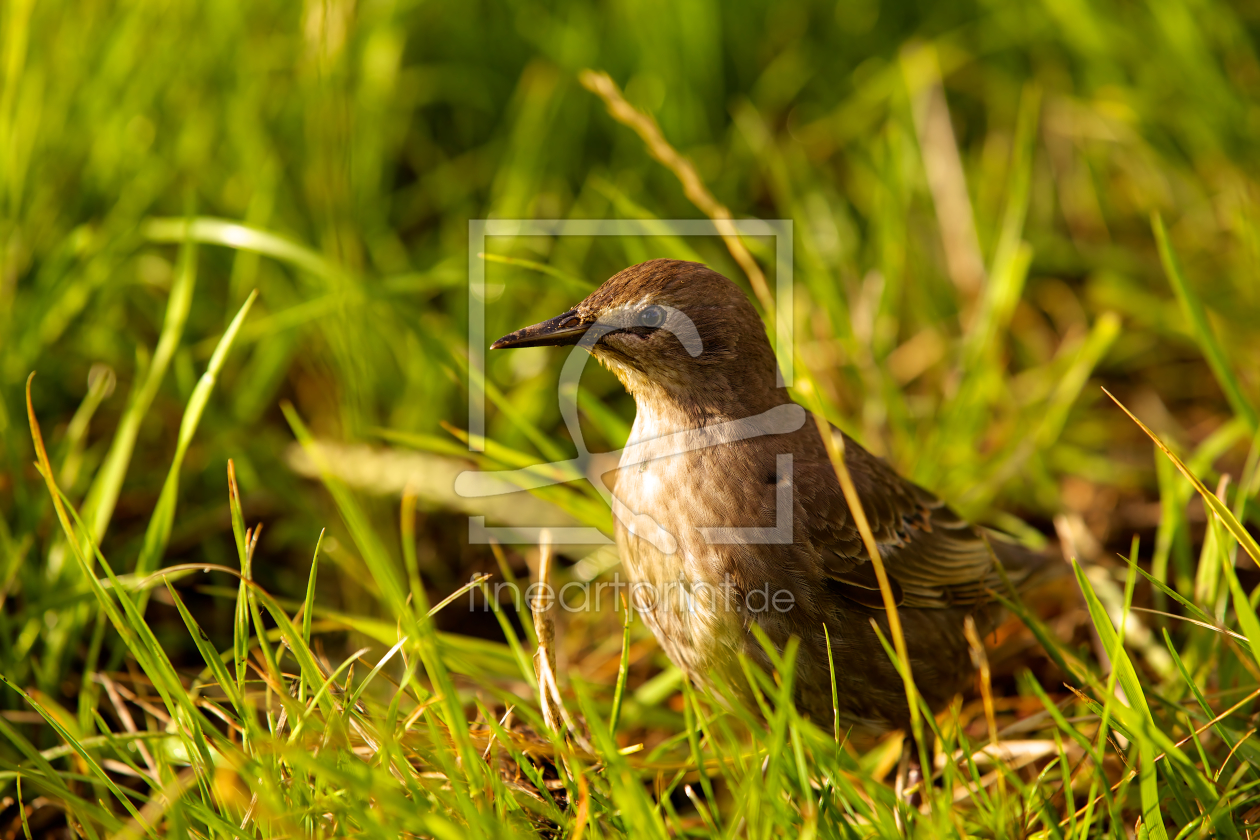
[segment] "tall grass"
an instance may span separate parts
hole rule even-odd
[[[1260,314],[1255,13],[1217,0],[1170,0],[1149,6],[1033,3],[480,5],[369,2],[124,4],[9,1],[0,6],[0,786],[0,833],[87,836],[824,836],[1248,836],[1259,819],[1257,545],[1260,481]],[[603,500],[581,480],[501,503],[461,499],[451,485],[462,468],[518,468],[574,456],[556,405],[559,357],[544,349],[487,358],[487,436],[480,454],[468,451],[467,221],[480,218],[718,218],[730,215],[793,220],[797,395],[964,513],[1038,545],[1059,534],[1078,563],[1071,584],[1039,595],[990,641],[976,694],[921,722],[937,731],[942,763],[921,812],[899,803],[888,783],[901,741],[854,745],[791,707],[791,651],[776,652],[751,709],[692,691],[642,628],[614,610],[555,614],[559,696],[542,703],[531,658],[538,639],[529,611],[494,596],[495,582],[537,574],[537,549],[468,544],[469,513],[496,525],[611,525]],[[561,312],[620,267],[657,255],[703,260],[757,293],[757,271],[778,283],[767,241],[664,237],[493,237],[486,246],[487,336]],[[591,366],[579,396],[587,442],[611,450],[623,444],[633,408],[613,378]],[[606,549],[559,557],[553,582],[612,579],[616,558]]]

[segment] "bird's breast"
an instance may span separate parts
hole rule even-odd
[[[760,459],[744,447],[721,445],[691,449],[679,446],[678,438],[641,438],[626,449],[617,473],[613,503],[617,542],[631,586],[632,606],[643,616],[673,660],[693,675],[734,661],[736,652],[743,649],[750,615],[745,606],[750,570],[775,567],[773,554],[784,546],[751,545],[724,537],[734,529],[762,528],[775,525],[776,490],[773,453]]]

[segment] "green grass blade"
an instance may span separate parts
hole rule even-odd
[[[1151,223],[1164,270],[1191,325],[1192,331],[1221,388],[1234,411],[1246,421],[1252,433],[1260,432],[1260,417],[1251,401],[1246,398],[1221,345],[1210,325],[1205,308],[1185,277],[1170,241],[1161,215],[1156,211],[1151,217]]]
[[[247,583],[251,576],[249,553],[246,544],[246,535],[239,487],[236,480],[234,463],[230,458],[227,464],[230,515],[234,539],[240,564],[240,580],[238,584],[233,623],[233,657],[238,693],[245,697],[245,683],[248,672],[247,667],[249,631],[249,619]]]
[[[1228,506],[1207,489],[1192,471],[1140,420],[1111,394],[1103,389],[1106,394],[1146,433],[1192,484],[1203,499],[1205,504],[1216,516],[1221,523],[1246,551],[1253,561],[1260,565],[1260,545],[1238,520]]]
[[[343,273],[339,268],[316,252],[276,234],[229,220],[210,217],[178,218],[157,218],[146,219],[142,227],[142,234],[151,241],[169,243],[196,242],[249,251],[271,257],[326,280],[339,279]]]
[[[408,637],[415,639],[427,671],[442,699],[448,725],[462,759],[461,773],[471,784],[474,791],[481,786],[476,782],[484,766],[468,738],[466,719],[448,670],[442,661],[432,621],[428,616],[423,589],[414,594],[420,599],[413,612],[407,607],[407,593],[385,549],[370,526],[365,515],[347,489],[331,475],[318,448],[292,406],[285,404],[282,408],[295,435],[319,468],[325,484],[335,501],[365,562],[377,583],[391,612],[402,624]]]
[[[321,529],[312,558],[305,596],[302,609],[302,637],[305,644],[310,645],[311,626],[313,619],[317,575],[320,552],[326,530]]]
[[[220,688],[227,696],[229,701],[238,711],[239,719],[244,725],[248,725],[251,718],[250,710],[246,708],[237,690],[235,682],[230,676],[219,653],[212,645],[207,635],[188,610],[183,601],[169,581],[164,579],[164,583],[192,638],[207,665],[214,675]]]
[[[1138,743],[1142,765],[1154,765],[1156,746],[1166,754],[1165,761],[1176,763],[1181,778],[1191,787],[1199,801],[1206,806],[1214,806],[1220,799],[1211,783],[1184,753],[1155,722],[1136,671],[1109,616],[1079,564],[1073,563],[1077,581],[1085,596],[1089,613],[1103,645],[1111,657],[1117,679],[1129,704],[1108,699],[1107,707]],[[1147,829],[1153,833],[1163,831],[1163,824],[1159,809],[1159,800],[1150,786],[1143,786],[1143,807]],[[1237,831],[1227,816],[1215,826],[1224,836],[1237,837]],[[1162,832],[1154,836],[1167,836]]]
[[[55,715],[51,714],[36,700],[2,674],[0,674],[0,682],[19,695],[24,701],[38,712],[43,718],[74,751],[139,824],[143,826],[147,835],[154,838],[159,837],[153,827],[143,818],[127,796],[86,749],[79,744],[78,739],[61,724]]]
[[[183,724],[178,730],[180,736],[188,738],[188,754],[199,756],[205,769],[211,765],[208,747],[200,723],[200,716],[194,708],[167,655],[125,588],[121,585],[109,564],[96,547],[87,526],[64,497],[55,481],[31,398],[32,373],[27,382],[27,401],[28,417],[40,469],[52,499],[61,526],[81,570],[97,595],[97,600],[152,681],[172,715]],[[94,553],[96,561],[106,573],[112,585],[112,596],[102,587],[82,550],[87,545]]]
[[[631,613],[627,607],[624,611],[622,643],[617,677],[609,719],[610,733],[615,737],[617,726],[619,721],[626,688],[629,668],[630,633]]]
[[[82,504],[84,521],[88,524],[88,534],[93,542],[99,543],[112,517],[121,487],[130,463],[142,421],[147,415],[181,339],[192,302],[197,269],[195,245],[185,239],[181,250],[180,267],[170,293],[163,325],[156,347],[138,387],[132,394],[106,456]]]
[[[136,564],[136,573],[144,575],[156,568],[169,539],[174,520],[178,496],[180,471],[185,457],[217,380],[218,375],[241,327],[257,296],[255,290],[248,297],[234,318],[217,346],[205,371],[193,391],[186,408],[179,429],[175,454],[144,537],[142,548]]]

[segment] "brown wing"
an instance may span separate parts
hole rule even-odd
[[[965,521],[934,495],[897,475],[887,464],[844,435],[846,461],[878,545],[898,604],[914,608],[941,608],[982,604],[990,600],[988,590],[1002,591],[1004,584],[994,561],[996,551],[1009,578],[1018,586],[1041,564],[1042,557],[1008,544],[985,539],[980,530]],[[838,487],[830,501],[829,515],[812,519],[811,540],[821,556],[823,570],[845,597],[867,606],[882,608],[883,602],[868,554]]]

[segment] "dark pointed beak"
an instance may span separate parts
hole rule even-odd
[[[502,349],[544,346],[561,346],[577,344],[590,326],[574,309],[546,321],[520,329],[497,340],[491,345],[491,349]]]

